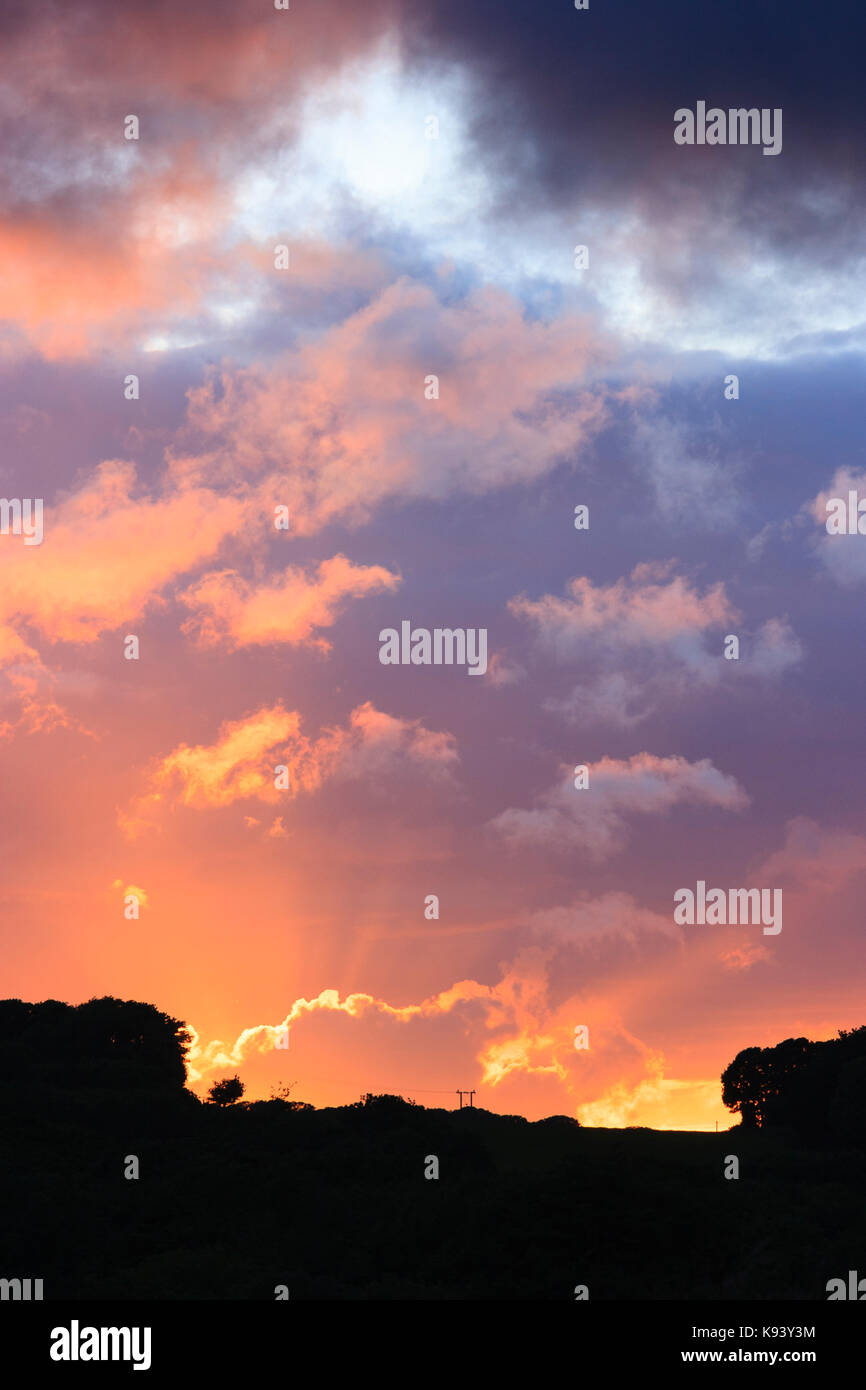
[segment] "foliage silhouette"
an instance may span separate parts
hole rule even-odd
[[[64,1085],[184,1089],[186,1078],[185,1057],[192,1037],[183,1023],[157,1010],[153,1005],[106,996],[75,1006],[52,1000],[33,1005],[17,999],[0,1001],[0,1069],[17,1070],[23,1079],[48,1082],[62,1080]]]
[[[806,1133],[821,1131],[853,1140],[866,1126],[866,1088],[862,1087],[863,1069],[860,1064],[866,1059],[866,1026],[851,1030],[840,1030],[836,1039],[814,1042],[802,1037],[788,1039],[769,1048],[750,1047],[739,1052],[722,1074],[722,1101],[733,1111],[740,1114],[742,1128],[784,1127]]]
[[[749,1182],[725,1182],[723,1172],[732,1134],[586,1129],[565,1115],[538,1121],[476,1109],[428,1109],[397,1096],[366,1095],[360,1103],[321,1109],[278,1098],[224,1106],[205,1103],[176,1082],[175,1062],[184,1055],[184,1027],[147,1006],[112,999],[84,1013],[53,1000],[34,1006],[17,1000],[0,1002],[0,1167],[4,1174],[3,1266],[44,1278],[46,1299],[271,1299],[277,1283],[290,1286],[292,1300],[570,1300],[575,1283],[587,1283],[593,1299],[824,1299],[826,1279],[852,1267],[853,1252],[866,1248],[866,1139],[863,1126],[864,1028],[819,1045],[795,1038],[777,1049],[747,1049],[729,1097],[751,1104],[760,1123],[737,1131],[736,1147]],[[799,1104],[816,1107],[828,1120],[799,1135],[789,1119]],[[141,1158],[141,1180],[124,1180],[124,1156]],[[69,1041],[74,1067],[50,1051],[60,1037]],[[439,1158],[439,1179],[424,1178],[427,1155]]]
[[[244,1092],[244,1085],[237,1075],[213,1083],[208,1092],[208,1101],[219,1106],[229,1105],[240,1099]]]

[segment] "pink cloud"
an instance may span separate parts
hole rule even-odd
[[[443,498],[454,493],[482,493],[508,484],[533,481],[581,446],[605,421],[601,388],[586,386],[591,367],[605,351],[586,320],[566,316],[552,324],[525,321],[518,303],[504,292],[483,289],[457,304],[442,304],[429,287],[402,279],[322,337],[271,366],[227,367],[190,393],[189,430],[172,452],[174,474],[200,483],[244,476],[287,503],[299,534],[311,534],[333,519],[365,522],[381,502],[394,498]],[[566,384],[573,389],[568,405],[555,405],[549,393]],[[439,378],[439,399],[425,399],[425,382],[431,374]]]
[[[855,492],[860,500],[866,497],[866,472],[841,467],[836,471],[829,487],[805,504],[800,511],[814,520],[819,528],[811,543],[813,551],[832,578],[846,588],[866,582],[866,539],[857,532],[853,534],[829,534],[826,529],[828,518],[827,503],[834,499],[840,499],[845,503],[846,523],[849,491]]]
[[[660,757],[644,752],[625,760],[604,758],[589,766],[589,787],[584,789],[575,789],[573,770],[563,765],[560,779],[540,797],[533,809],[509,809],[496,816],[490,825],[513,845],[549,846],[557,850],[584,849],[591,857],[601,860],[619,850],[628,835],[627,818],[634,814],[667,815],[677,805],[703,805],[733,811],[748,805],[748,798],[734,777],[721,773],[707,758],[691,763],[679,756]]]
[[[789,882],[803,889],[822,892],[840,889],[866,868],[866,837],[842,831],[822,827],[809,818],[800,816],[787,821],[784,847],[771,855],[758,870],[766,882]]]
[[[315,574],[291,566],[269,583],[253,586],[234,571],[228,570],[207,573],[179,597],[196,615],[184,625],[184,631],[197,631],[200,643],[207,646],[226,645],[233,649],[256,644],[314,642],[327,651],[329,644],[313,635],[319,630],[333,625],[347,600],[383,591],[392,592],[399,587],[401,577],[379,566],[356,566],[341,554],[321,562]]]
[[[532,915],[529,923],[534,934],[572,946],[589,949],[612,941],[621,941],[632,946],[646,936],[659,935],[679,942],[683,941],[683,932],[673,921],[672,915],[662,915],[641,907],[631,895],[621,892],[609,892],[596,899],[581,895],[567,905],[540,910]]]
[[[534,601],[522,595],[509,601],[510,611],[533,624],[543,644],[565,660],[575,654],[583,640],[590,634],[612,647],[623,648],[674,643],[680,638],[694,638],[709,629],[729,622],[737,616],[721,582],[701,594],[682,576],[667,577],[671,567],[641,565],[609,587],[595,586],[590,579],[581,576],[568,582],[566,599],[548,595]]]
[[[737,669],[751,678],[776,679],[803,657],[802,646],[785,618],[769,618],[753,634],[745,631],[721,581],[701,594],[686,577],[671,574],[675,562],[638,565],[630,575],[609,586],[597,586],[586,576],[570,580],[564,598],[548,594],[535,601],[522,594],[509,601],[509,611],[533,625],[542,649],[564,664],[585,656],[590,642],[603,660],[619,661],[625,652],[640,651],[648,656],[651,664],[640,674],[606,671],[596,681],[579,685],[564,699],[548,700],[546,707],[571,719],[585,716],[629,727],[649,715],[659,698],[679,698],[693,690],[695,679],[708,685],[720,682],[729,667],[723,652],[723,638],[732,632],[742,642]]]

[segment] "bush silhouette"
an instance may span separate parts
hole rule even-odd
[[[240,1099],[244,1092],[244,1086],[236,1074],[234,1077],[215,1082],[209,1089],[208,1098],[210,1102],[219,1106],[226,1106]]]

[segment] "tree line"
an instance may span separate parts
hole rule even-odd
[[[814,1042],[803,1037],[786,1039],[772,1047],[751,1047],[740,1051],[722,1074],[722,1102],[738,1115],[744,1128],[785,1127],[802,1132],[820,1132],[850,1142],[866,1142],[866,1025],[850,1030],[840,1029],[837,1038]]]

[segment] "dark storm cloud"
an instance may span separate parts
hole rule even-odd
[[[807,250],[820,261],[861,245],[866,99],[863,80],[866,23],[862,10],[840,0],[816,6],[804,0],[782,5],[773,0],[739,0],[723,6],[698,5],[692,0],[593,0],[588,11],[577,11],[568,3],[540,5],[533,0],[442,0],[413,10],[403,23],[408,52],[418,63],[464,63],[480,83],[472,133],[488,170],[497,170],[501,212],[518,216],[539,201],[568,208],[591,201],[614,206],[627,204],[653,222],[685,217],[734,218],[751,237],[773,243],[785,255]],[[675,109],[695,106],[699,99],[711,106],[783,109],[782,155],[766,158],[760,148],[676,146],[673,139]]]

